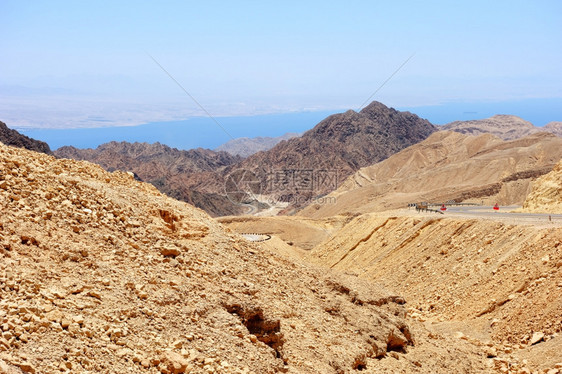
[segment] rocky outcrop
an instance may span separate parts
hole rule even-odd
[[[551,172],[539,178],[533,183],[532,190],[526,198],[523,207],[524,211],[539,213],[553,213],[562,214],[562,161],[560,161]]]

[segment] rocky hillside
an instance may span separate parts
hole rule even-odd
[[[311,205],[299,214],[311,217],[326,217],[346,212],[361,213],[393,209],[407,206],[407,204],[425,201],[436,203],[442,203],[450,200],[501,205],[522,204],[530,190],[531,182],[540,176],[549,173],[562,156],[562,138],[546,133],[540,133],[521,139],[504,141],[490,134],[475,136],[464,135],[456,132],[440,131],[432,135],[427,139],[400,152],[377,164],[361,169],[345,181],[340,187],[320,203]]]
[[[258,137],[250,138],[244,137],[231,140],[215,149],[215,151],[223,151],[236,156],[247,157],[261,151],[266,151],[272,148],[280,142],[289,139],[300,136],[298,133],[287,133],[279,137]]]
[[[215,172],[226,166],[239,162],[242,158],[223,152],[217,152],[200,148],[187,151],[183,151],[157,143],[153,144],[120,142],[111,142],[101,145],[95,149],[78,149],[70,146],[62,147],[55,151],[55,155],[60,158],[64,158],[90,161],[98,164],[110,171],[117,170],[134,172],[141,180],[154,184],[160,191],[174,198],[185,201],[205,210],[212,215],[236,214],[240,212],[240,207],[230,203],[224,194],[194,191],[191,187],[198,182],[200,178],[216,178]]]
[[[7,145],[23,148],[31,150],[48,154],[51,154],[51,150],[47,143],[30,138],[22,134],[15,130],[8,128],[6,124],[0,121],[0,142]]]
[[[542,127],[536,127],[531,123],[519,117],[511,115],[496,115],[489,118],[480,120],[458,121],[452,122],[441,127],[442,130],[450,131],[454,131],[469,135],[480,135],[486,133],[490,133],[504,140],[511,140],[520,138],[540,132],[549,132],[562,137],[562,127],[560,122],[552,122]]]
[[[225,169],[225,177],[235,169],[242,169],[254,173],[259,184],[258,193],[270,196],[274,200],[287,201],[294,207],[304,206],[317,196],[331,192],[348,176],[360,168],[381,161],[404,148],[421,141],[436,130],[431,123],[408,112],[399,112],[378,102],[373,102],[358,113],[352,110],[330,116],[299,137],[282,142],[267,152],[260,152],[245,159],[241,162]],[[223,181],[202,184],[201,188],[214,191],[225,186]]]
[[[560,161],[551,172],[537,179],[533,184],[532,190],[525,200],[523,207],[524,211],[539,213],[553,213],[562,214],[562,161]]]
[[[550,222],[544,218],[537,219],[537,224],[519,223],[517,216],[504,223],[493,218],[485,219],[441,218],[433,213],[405,215],[397,212],[386,214],[369,214],[358,216],[307,255],[310,261],[335,269],[357,274],[362,278],[374,280],[405,295],[410,316],[428,323],[442,333],[489,347],[487,353],[499,373],[559,373],[562,342],[562,222]]]
[[[153,186],[136,181],[131,174],[119,172],[110,173],[91,163],[60,159],[0,144],[0,284],[1,288],[0,317],[3,332],[0,338],[0,369],[5,373],[95,372],[100,373],[275,373],[339,373],[360,370],[375,372],[481,372],[485,370],[484,358],[462,343],[430,337],[417,322],[411,325],[405,320],[404,300],[369,282],[296,263],[273,253],[230,232],[202,211],[161,194]]]

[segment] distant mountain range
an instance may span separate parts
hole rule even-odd
[[[504,140],[511,140],[523,137],[540,132],[549,132],[562,137],[562,122],[551,122],[543,127],[537,127],[519,117],[511,115],[496,115],[489,118],[479,120],[459,121],[452,122],[441,127],[442,130],[448,130],[470,135],[478,135],[488,133],[495,135]]]
[[[91,161],[111,171],[118,170],[131,171],[141,180],[152,184],[171,197],[188,202],[216,216],[252,213],[272,205],[287,206],[283,213],[293,213],[342,186],[348,177],[355,174],[354,181],[360,179],[364,168],[378,163],[413,145],[421,142],[438,130],[449,130],[469,135],[493,134],[504,140],[519,139],[545,130],[562,137],[562,122],[552,122],[541,129],[516,116],[498,115],[483,120],[459,121],[442,126],[436,126],[412,113],[397,111],[378,102],[373,102],[359,112],[349,111],[329,116],[301,136],[292,132],[277,138],[239,138],[224,144],[214,151],[201,148],[183,151],[160,144],[113,142],[104,144],[95,149],[80,149],[69,146],[59,148],[54,153],[57,157]],[[0,141],[10,145],[20,146],[46,153],[51,152],[47,144],[29,138],[7,128],[5,124],[0,121]],[[405,164],[396,166],[406,170],[412,166],[407,163],[418,162],[399,159]],[[553,165],[545,164],[541,173]],[[451,135],[441,139],[451,142]],[[556,140],[548,140],[547,144],[554,144]],[[379,170],[378,178],[386,174]],[[367,204],[370,200],[366,198],[361,204]],[[426,185],[417,187],[422,190]]]
[[[272,148],[280,142],[289,139],[300,136],[298,133],[287,133],[278,137],[256,137],[252,138],[244,137],[233,139],[216,148],[215,151],[224,151],[236,156],[247,157],[261,151],[266,151]]]
[[[181,151],[159,144],[111,142],[94,149],[79,150],[73,147],[62,147],[55,152],[56,156],[91,161],[101,165],[108,170],[124,170],[133,172],[144,181],[149,182],[170,196],[190,202],[214,215],[229,215],[247,211],[248,207],[240,203],[251,203],[263,209],[268,206],[251,200],[256,196],[233,197],[226,194],[231,173],[240,170],[247,171],[256,178],[258,190],[252,192],[289,203],[289,210],[305,206],[312,198],[331,192],[348,176],[360,168],[382,160],[410,145],[417,143],[436,131],[436,127],[427,121],[411,113],[397,111],[374,101],[360,112],[350,111],[330,116],[300,137],[295,137],[280,142],[271,149],[255,153],[244,159],[225,152],[200,149]],[[269,141],[245,139],[222,148],[234,149],[249,144],[262,146]],[[242,181],[239,186],[243,195],[247,192],[243,185],[246,181]]]
[[[30,138],[22,134],[15,130],[8,128],[6,124],[0,121],[0,141],[6,145],[29,149],[30,150],[48,154],[52,154],[49,146],[47,143]]]

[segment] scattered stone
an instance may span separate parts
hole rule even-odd
[[[181,253],[179,249],[176,247],[165,246],[160,248],[160,252],[163,256],[168,257],[175,257],[179,255]]]
[[[541,332],[534,332],[530,340],[530,345],[534,345],[544,340],[545,336],[545,334]]]
[[[169,351],[165,351],[161,358],[161,363],[164,367],[165,371],[161,370],[162,373],[168,373],[172,374],[187,373],[192,370],[188,370],[189,362],[185,359],[179,354],[175,352]]]
[[[490,347],[486,350],[486,354],[487,358],[493,358],[497,357],[497,351],[495,347]]]
[[[28,373],[34,374],[36,371],[34,367],[30,364],[26,362],[22,362],[24,363],[19,363],[18,365],[23,372]]]

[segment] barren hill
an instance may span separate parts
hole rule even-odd
[[[47,143],[30,138],[22,134],[15,130],[8,128],[5,123],[0,121],[0,142],[4,144],[21,148],[25,148],[31,150],[48,154],[52,154],[49,146]]]
[[[311,217],[326,217],[344,212],[362,213],[403,207],[410,203],[426,201],[431,202],[462,201],[483,202],[491,204],[498,203],[502,205],[522,204],[530,188],[530,183],[538,177],[549,172],[562,156],[562,138],[546,133],[539,133],[522,139],[504,141],[490,134],[486,134],[475,137],[454,132],[440,131],[432,135],[424,141],[406,149],[377,164],[361,169],[349,178],[321,204],[314,204],[303,210],[300,214]]]
[[[191,187],[198,182],[200,178],[217,178],[215,172],[228,165],[234,164],[242,159],[237,156],[233,156],[225,152],[217,152],[200,148],[187,151],[178,150],[159,143],[152,144],[144,143],[112,142],[101,145],[95,149],[79,149],[70,146],[62,147],[55,151],[56,157],[90,161],[98,164],[110,171],[117,170],[134,172],[143,180],[154,185],[161,191],[177,199],[188,202],[204,210],[213,215],[238,214],[240,207],[231,204],[223,194],[194,191]]]
[[[519,117],[511,115],[496,115],[489,118],[480,120],[458,121],[452,122],[441,127],[442,130],[459,132],[464,134],[473,135],[480,135],[486,133],[490,133],[504,140],[512,140],[528,136],[540,132],[549,132],[562,137],[562,127],[559,122],[552,122],[542,127],[536,127],[531,123]]]
[[[0,316],[3,332],[0,338],[0,370],[10,373],[96,372],[101,373],[205,373],[212,372],[245,373],[337,373],[361,370],[368,372],[482,372],[487,370],[482,356],[466,343],[433,338],[416,322],[409,324],[404,317],[403,299],[357,277],[340,275],[300,264],[279,256],[230,232],[202,211],[161,194],[153,186],[136,181],[131,174],[119,172],[110,173],[88,162],[64,160],[0,144],[0,293]]]
[[[562,214],[562,159],[554,168],[551,172],[537,179],[533,184],[532,190],[526,199],[523,205],[523,210],[531,212],[552,213]]]
[[[236,156],[247,157],[261,151],[266,151],[272,148],[280,142],[289,139],[300,136],[298,133],[287,133],[278,137],[256,137],[252,138],[244,137],[231,140],[215,149],[215,151],[223,151]]]

